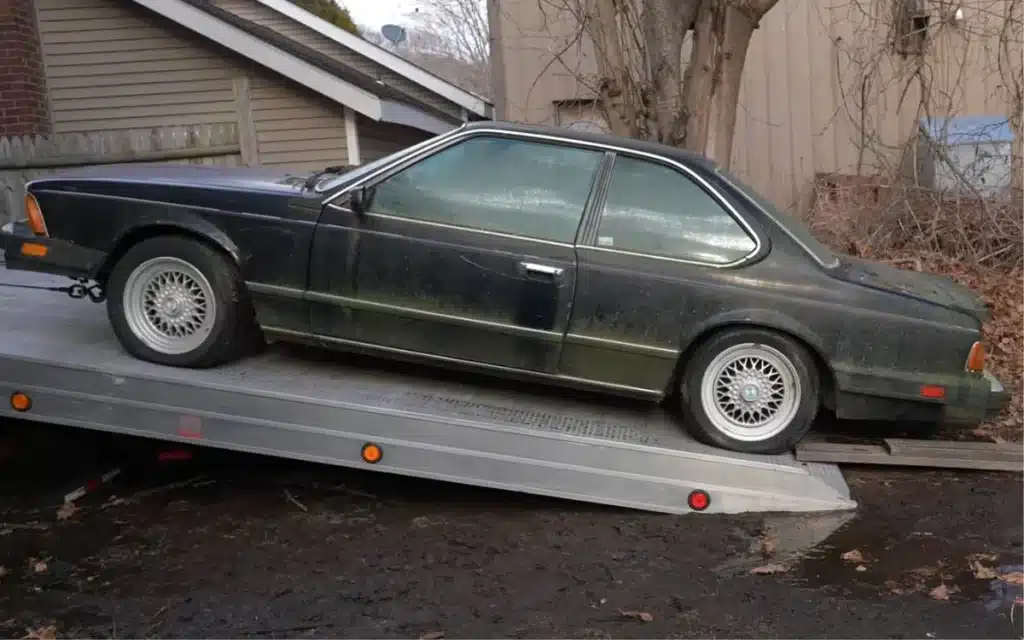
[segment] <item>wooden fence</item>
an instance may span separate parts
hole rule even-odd
[[[24,190],[26,183],[34,179],[81,167],[138,163],[168,162],[241,166],[241,144],[237,125],[233,123],[211,125],[177,126],[151,129],[81,134],[59,134],[43,137],[0,137],[0,224],[24,216]]]

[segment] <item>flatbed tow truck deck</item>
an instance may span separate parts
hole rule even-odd
[[[346,354],[296,355],[296,350],[274,347],[236,364],[209,370],[183,370],[133,360],[116,342],[102,306],[49,291],[23,288],[65,286],[69,280],[18,272],[0,273],[0,415],[180,442],[666,513],[810,512],[854,509],[846,483],[835,464],[797,462],[793,455],[767,456],[745,455],[705,446],[691,439],[661,408],[582,399],[574,392],[509,391],[515,383],[467,383],[448,380],[453,376],[395,373],[393,364],[385,368],[346,364]],[[15,410],[14,393],[32,406]]]

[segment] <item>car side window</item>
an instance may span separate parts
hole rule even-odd
[[[573,243],[602,157],[601,152],[499,137],[478,136],[456,144],[426,158],[377,184],[369,205],[369,212],[565,243]]]
[[[664,164],[619,155],[614,164],[606,200],[599,223],[597,246],[643,254],[713,264],[727,264],[743,258],[755,249],[756,242],[719,202],[687,175]]]

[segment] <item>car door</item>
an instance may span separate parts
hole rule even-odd
[[[755,231],[732,205],[697,173],[682,164],[651,157],[618,153],[612,166],[601,208],[590,215],[580,241],[575,304],[559,367],[560,373],[608,384],[657,392],[663,392],[679,361],[682,337],[706,318],[735,302],[746,264],[762,245]]]
[[[348,292],[326,304],[317,301],[312,318],[317,333],[395,351],[544,373],[555,373],[572,305],[576,279],[575,238],[604,156],[602,152],[498,134],[475,133],[367,183],[363,211],[343,218],[350,234],[333,268],[344,275],[334,281],[344,284],[348,278]],[[332,264],[322,257],[313,264]],[[317,281],[314,273],[313,300]]]

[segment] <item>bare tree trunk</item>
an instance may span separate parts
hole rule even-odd
[[[683,81],[683,108],[685,112],[685,147],[703,154],[726,168],[730,165],[739,94],[749,42],[762,16],[776,4],[778,0],[704,0],[696,18],[693,53]]]
[[[686,34],[696,18],[703,0],[645,0],[642,22],[642,33],[647,49],[650,92],[649,121],[646,127],[650,135],[662,143],[677,146],[684,142],[687,113],[682,102],[682,86],[683,74],[681,53]]]
[[[596,53],[599,78],[598,87],[609,127],[613,134],[632,137],[639,137],[638,106],[630,94],[632,90],[629,69],[620,33],[620,25],[622,17],[621,6],[622,0],[594,0],[594,10],[588,13],[590,24],[584,26],[592,37]]]

